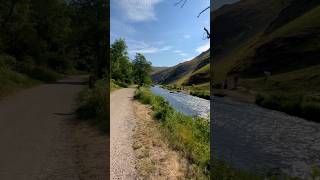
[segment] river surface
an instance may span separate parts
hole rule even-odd
[[[151,88],[151,90],[154,94],[159,95],[165,98],[170,104],[172,106],[178,111],[190,116],[196,116],[209,119],[210,107],[210,102],[211,101],[200,98],[182,93],[177,92],[173,92],[173,93],[166,89],[161,88],[157,86]]]
[[[234,166],[238,168],[259,172],[263,174],[271,174],[283,173],[304,179],[309,179],[312,165],[316,165],[320,167],[320,123],[311,122],[304,119],[288,115],[284,113],[263,108],[256,105],[236,101],[228,97],[219,98],[214,96],[211,121],[213,125],[211,129],[212,135],[212,146],[215,157],[225,160]]]
[[[212,131],[211,151],[215,158],[222,159],[237,168],[251,171],[262,174],[284,174],[305,179],[309,179],[312,165],[316,165],[320,167],[320,123],[311,122],[304,119],[288,115],[281,112],[267,109],[256,105],[238,101],[228,97],[214,97],[211,112]],[[181,93],[171,93],[168,90],[157,87],[152,87],[152,92],[165,98],[174,108],[183,113],[188,115],[195,116],[208,117],[210,109],[210,101]]]

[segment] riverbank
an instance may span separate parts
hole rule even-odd
[[[157,120],[153,118],[153,113],[151,107],[143,104],[137,101],[133,102],[136,122],[133,134],[133,147],[136,157],[136,168],[140,179],[186,179],[193,176],[191,166],[188,161],[179,153],[170,147],[169,143],[164,135],[161,131],[161,124]]]
[[[313,93],[310,94],[305,92],[298,92],[290,91],[286,92],[278,90],[279,91],[270,91],[272,92],[264,91],[256,91],[248,89],[244,87],[238,87],[236,90],[232,89],[214,89],[214,94],[219,97],[223,97],[227,96],[237,101],[244,102],[252,104],[256,104],[260,106],[265,108],[282,112],[295,116],[303,118],[310,121],[320,122],[318,118],[320,115],[320,95]]]
[[[194,119],[176,111],[165,101],[163,97],[152,94],[150,90],[144,87],[143,87],[135,92],[135,98],[144,104],[148,104],[152,106],[153,111],[153,115],[156,119],[160,120],[160,126],[164,135],[168,141],[170,145],[170,147],[177,150],[188,160],[191,165],[194,176],[189,177],[209,178],[209,163],[210,159],[209,138],[209,121],[199,118]]]
[[[206,86],[196,87],[198,86],[182,86],[174,84],[175,85],[161,85],[161,89],[162,88],[166,89],[170,91],[183,93],[186,94],[197,97],[202,98],[208,100],[210,100],[210,88]]]

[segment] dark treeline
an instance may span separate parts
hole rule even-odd
[[[103,51],[102,47],[104,38],[103,34],[107,24],[103,15],[103,9],[108,3],[101,0],[27,0],[8,0],[0,3],[0,61],[5,61],[13,64],[12,68],[17,71],[24,73],[37,79],[37,72],[42,71],[39,76],[41,76],[47,72],[69,73],[78,70],[92,72],[100,76],[106,67],[106,56],[103,56]]]
[[[111,72],[111,77],[118,85],[126,87],[128,85],[134,83],[138,85],[139,86],[147,85],[151,84],[151,78],[150,74],[152,69],[151,64],[141,53],[136,53],[135,57],[131,62],[128,56],[127,46],[124,39],[118,39],[111,45],[110,52],[111,63],[111,67],[110,74]]]

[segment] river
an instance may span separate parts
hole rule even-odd
[[[273,174],[282,173],[306,179],[310,177],[311,168],[314,164],[320,167],[320,123],[311,122],[304,119],[288,115],[284,113],[263,108],[256,105],[236,101],[228,97],[220,98],[216,96],[213,100],[213,107],[211,121],[214,125],[210,132],[213,132],[212,144],[215,157],[226,160],[235,167],[265,174],[273,172]]]
[[[170,104],[172,106],[178,111],[184,114],[191,116],[195,116],[209,119],[210,107],[210,102],[211,101],[200,98],[186,94],[178,92],[172,92],[166,89],[161,88],[157,86],[151,88],[151,90],[154,94],[159,95],[165,98]]]

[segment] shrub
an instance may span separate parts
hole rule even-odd
[[[106,81],[102,80],[98,80],[100,81],[97,81],[94,88],[92,89],[86,89],[80,92],[76,100],[77,107],[76,112],[78,119],[89,120],[95,125],[97,125],[99,128],[105,132],[107,132],[107,131],[109,127],[108,118],[108,111],[107,92],[107,85]]]

